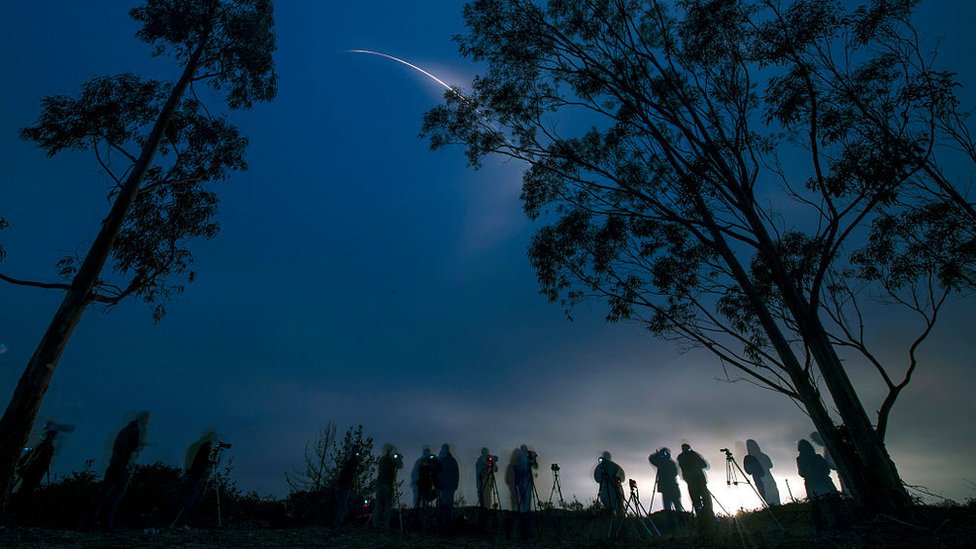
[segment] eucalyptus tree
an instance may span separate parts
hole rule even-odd
[[[934,327],[939,312],[972,265],[973,253],[945,246],[940,252],[913,256],[908,248],[941,232],[961,243],[971,239],[973,225],[962,221],[969,200],[953,180],[937,181],[947,140],[932,133],[953,131],[965,141],[967,119],[957,108],[953,75],[935,70],[909,20],[914,1],[878,1],[849,11],[838,2],[815,0],[681,0],[674,2],[650,0],[476,0],[464,6],[467,34],[457,37],[462,54],[486,66],[469,91],[448,92],[445,104],[426,113],[423,131],[434,148],[460,143],[475,168],[486,156],[500,155],[524,160],[522,198],[527,216],[544,222],[528,249],[544,296],[568,309],[587,298],[606,301],[609,320],[642,322],[651,333],[708,349],[738,378],[790,397],[813,420],[854,499],[873,512],[909,512],[911,500],[884,443],[890,410],[920,364],[918,349]],[[883,362],[871,333],[871,299],[903,305],[921,320],[900,361]],[[874,424],[868,415],[847,368],[865,366],[876,371],[887,391]],[[927,226],[937,205],[954,212],[954,222]]]
[[[87,151],[114,182],[108,195],[111,206],[84,258],[65,257],[57,265],[64,282],[34,281],[0,275],[8,283],[62,291],[64,298],[26,366],[0,422],[0,496],[8,493],[15,465],[31,429],[55,369],[73,331],[87,307],[96,302],[110,307],[131,296],[149,304],[157,321],[165,312],[165,299],[183,290],[182,281],[193,280],[192,255],[185,242],[192,237],[212,238],[219,230],[214,217],[219,200],[210,185],[248,167],[243,156],[248,140],[223,116],[211,114],[194,88],[204,84],[224,99],[230,109],[248,109],[256,102],[270,101],[276,94],[277,82],[272,55],[276,48],[271,0],[147,0],[143,6],[132,9],[129,14],[140,26],[136,37],[153,46],[153,55],[169,54],[177,63],[174,81],[145,79],[133,74],[97,77],[85,83],[78,97],[56,96],[43,98],[41,115],[35,125],[21,130],[21,138],[35,143],[51,156],[66,150]]]

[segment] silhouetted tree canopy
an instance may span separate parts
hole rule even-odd
[[[21,131],[21,137],[38,145],[51,157],[65,150],[88,151],[114,183],[107,194],[111,207],[84,257],[67,256],[56,264],[64,283],[24,280],[0,273],[0,280],[19,285],[66,291],[63,301],[25,370],[0,423],[0,497],[4,499],[19,451],[27,437],[54,370],[75,326],[90,303],[114,305],[132,294],[151,305],[156,321],[164,315],[167,298],[183,291],[183,281],[193,281],[192,254],[186,246],[187,239],[215,237],[219,227],[214,218],[218,202],[212,184],[227,179],[232,172],[248,168],[243,155],[248,141],[221,115],[212,113],[199,97],[221,98],[230,109],[250,108],[254,102],[269,101],[276,95],[277,80],[272,55],[276,48],[270,0],[148,0],[129,14],[141,26],[135,35],[154,47],[153,55],[168,53],[177,61],[179,70],[172,81],[145,79],[132,74],[97,77],[84,84],[78,97],[56,96],[42,99],[42,112],[36,124]],[[214,93],[197,94],[196,83],[206,83]],[[103,271],[110,257],[112,261],[111,274]]]
[[[656,335],[707,348],[742,379],[791,397],[811,416],[861,504],[901,512],[911,504],[883,444],[891,408],[918,366],[917,348],[929,334],[949,293],[972,281],[974,221],[971,203],[956,183],[972,175],[974,150],[953,73],[937,70],[909,20],[914,1],[877,1],[849,10],[838,2],[751,0],[609,0],[571,1],[477,0],[464,6],[468,34],[457,37],[461,53],[486,67],[469,91],[447,92],[445,105],[426,113],[423,131],[434,148],[460,143],[476,168],[485,156],[499,154],[526,162],[521,196],[527,216],[543,222],[528,251],[544,295],[569,309],[593,297],[608,303],[607,320],[638,320]],[[872,346],[866,307],[878,295],[905,306],[921,320],[917,335],[904,346],[907,356],[902,364],[882,364]],[[874,367],[888,390],[873,426],[848,375],[841,356]],[[960,156],[966,177],[949,177],[943,156]],[[837,434],[824,396],[829,396],[851,440]]]

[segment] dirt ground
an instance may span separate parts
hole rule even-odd
[[[0,548],[37,548],[60,547],[83,548],[207,548],[230,547],[289,548],[418,548],[450,547],[475,549],[528,547],[551,548],[625,548],[634,547],[691,549],[696,548],[889,548],[976,547],[976,503],[964,506],[920,509],[919,524],[913,525],[882,518],[818,534],[812,527],[808,515],[801,506],[778,507],[776,516],[766,513],[747,513],[735,519],[723,518],[705,532],[675,522],[670,530],[665,518],[655,514],[662,535],[652,535],[647,527],[650,523],[639,523],[633,518],[622,526],[615,540],[608,539],[607,521],[575,512],[536,516],[527,530],[521,528],[510,513],[502,514],[487,530],[480,530],[460,519],[451,535],[392,530],[383,532],[363,525],[350,525],[340,529],[320,527],[282,528],[232,526],[223,528],[163,529],[123,529],[113,532],[103,532],[16,526],[0,527]]]

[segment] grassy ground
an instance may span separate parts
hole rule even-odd
[[[407,516],[406,531],[381,531],[361,525],[351,525],[337,530],[320,527],[292,528],[272,528],[233,526],[221,529],[157,530],[121,530],[112,533],[10,526],[0,528],[0,547],[37,548],[45,547],[112,548],[184,547],[189,548],[234,547],[426,548],[433,547],[485,548],[525,547],[560,548],[583,547],[767,548],[922,547],[976,547],[976,505],[921,508],[912,525],[886,518],[851,524],[819,534],[813,529],[809,509],[803,504],[777,507],[774,514],[766,512],[741,514],[736,520],[719,519],[705,532],[691,524],[682,524],[660,513],[653,515],[654,526],[631,519],[622,525],[615,539],[609,539],[610,524],[605,518],[582,512],[547,512],[521,524],[511,512],[492,516],[482,531],[474,525],[472,510],[462,513],[449,536],[424,529],[421,517]],[[663,535],[649,535],[643,526],[659,529]]]

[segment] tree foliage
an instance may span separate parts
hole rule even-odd
[[[309,515],[321,520],[334,511],[334,494],[339,473],[350,449],[358,448],[361,454],[360,465],[352,484],[351,501],[361,501],[372,498],[375,489],[377,457],[374,453],[374,439],[366,434],[362,425],[347,428],[340,442],[337,436],[337,428],[334,422],[329,422],[321,429],[316,439],[308,442],[305,449],[305,467],[286,475],[286,481],[292,492],[288,499],[301,503],[297,505],[306,509],[293,509],[293,513]]]
[[[136,36],[154,47],[154,55],[169,53],[177,60],[179,72],[173,81],[151,80],[130,74],[95,78],[84,84],[78,97],[57,96],[44,98],[38,123],[21,131],[21,137],[38,145],[51,157],[65,150],[88,151],[114,183],[107,194],[111,207],[84,257],[65,256],[56,265],[64,283],[23,280],[0,273],[0,279],[13,284],[65,291],[62,302],[26,367],[0,423],[0,499],[5,499],[20,448],[28,435],[56,365],[85,309],[95,301],[111,306],[132,295],[151,305],[156,321],[164,315],[167,298],[183,291],[183,281],[193,281],[192,254],[186,246],[187,239],[217,235],[217,198],[212,185],[247,167],[242,154],[248,142],[222,115],[212,114],[195,90],[196,83],[205,83],[232,109],[249,108],[256,102],[272,100],[278,83],[273,62],[275,43],[272,6],[270,0],[149,0],[129,13],[140,26]],[[111,273],[102,272],[111,261]]]
[[[155,320],[164,316],[167,299],[184,291],[184,281],[192,281],[196,273],[190,270],[192,254],[185,244],[188,238],[213,238],[220,228],[214,219],[219,202],[211,184],[227,179],[232,172],[247,170],[244,154],[248,140],[223,116],[213,116],[195,93],[177,103],[169,116],[152,165],[147,168],[138,192],[112,250],[114,277],[99,279],[91,299],[111,305],[132,294],[152,306]],[[232,2],[155,0],[131,11],[131,17],[142,25],[136,36],[155,47],[154,54],[170,53],[185,65],[205,34],[207,38],[190,82],[205,82],[215,90],[223,90],[227,104],[232,109],[252,107],[253,102],[273,99],[277,82],[271,54],[275,49],[270,2],[259,0]],[[89,151],[115,183],[107,197],[114,198],[132,169],[168,99],[173,95],[173,83],[157,80],[148,80],[129,74],[95,78],[85,84],[77,97],[55,96],[42,100],[42,114],[35,125],[21,130],[21,137],[38,145],[51,157],[64,150]],[[58,274],[69,281],[75,276],[82,258],[67,256],[58,261]]]
[[[904,508],[909,501],[882,444],[891,408],[919,365],[917,348],[929,334],[948,295],[972,279],[973,205],[947,175],[939,156],[952,153],[948,140],[968,154],[972,149],[966,118],[958,107],[954,74],[934,68],[908,18],[916,1],[878,1],[850,10],[838,2],[753,0],[605,0],[571,1],[475,0],[463,9],[469,33],[457,38],[462,54],[487,66],[468,91],[448,92],[445,104],[426,114],[423,131],[434,148],[460,143],[476,168],[487,154],[501,154],[526,162],[521,196],[527,216],[543,222],[528,251],[544,295],[568,309],[585,299],[600,299],[608,304],[607,320],[638,320],[656,335],[707,348],[745,380],[793,398],[811,416],[862,504],[886,497],[888,509]],[[878,294],[907,308],[921,320],[900,365],[879,361],[866,312]],[[873,426],[848,376],[844,356],[875,369],[888,391]],[[833,431],[835,418],[851,433],[848,441]],[[825,396],[837,410],[832,418]]]

